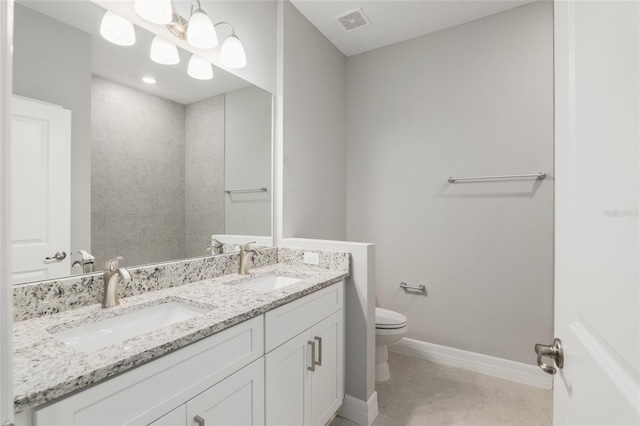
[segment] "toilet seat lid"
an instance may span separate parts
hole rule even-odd
[[[384,326],[388,327],[390,326],[401,327],[407,324],[407,318],[403,315],[397,312],[381,308],[376,307],[375,310],[376,322],[376,326]]]

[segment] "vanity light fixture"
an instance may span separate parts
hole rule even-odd
[[[204,59],[194,54],[190,58],[188,66],[188,75],[195,79],[204,80],[209,80],[213,78],[213,68],[211,63]]]
[[[149,84],[155,84],[156,82],[156,81],[153,77],[147,76],[146,76],[142,78],[142,80],[143,82]]]
[[[136,13],[147,21],[157,24],[170,24],[173,18],[173,11],[171,3],[169,0],[136,0],[134,4],[134,9]]]
[[[186,19],[179,14],[175,6],[174,0],[135,0],[134,7],[138,15],[152,23],[165,24],[172,34],[182,40],[186,40],[191,46],[200,49],[210,49],[216,47],[218,43],[216,28],[220,25],[227,25],[231,30],[231,34],[227,36],[222,46],[220,60],[223,66],[230,68],[241,68],[246,66],[246,55],[243,45],[235,34],[233,26],[226,22],[219,22],[215,24],[213,22],[202,8],[200,0],[191,0],[190,19]],[[171,20],[166,22],[166,12],[167,6],[171,12]]]
[[[232,33],[223,43],[220,53],[220,59],[222,64],[229,68],[233,68],[238,69],[246,66],[246,57],[244,49],[239,39]]]
[[[169,65],[174,65],[179,63],[180,61],[178,50],[176,45],[158,36],[155,36],[152,41],[150,53],[150,58],[155,62],[160,64]]]
[[[188,22],[186,35],[188,43],[194,47],[202,49],[210,49],[215,47],[218,43],[217,36],[213,22],[211,20],[203,10],[199,8],[193,12]]]
[[[136,40],[135,32],[133,24],[124,18],[110,11],[107,11],[101,20],[100,33],[103,38],[117,45],[124,46],[130,46],[134,44]]]

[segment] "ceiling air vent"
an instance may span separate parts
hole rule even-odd
[[[342,25],[346,32],[350,32],[360,28],[366,27],[372,25],[371,22],[362,9],[363,8],[357,8],[359,9],[352,10],[334,18],[337,21]]]

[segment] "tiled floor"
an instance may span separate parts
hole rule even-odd
[[[376,388],[378,395],[379,414],[374,424],[375,426],[426,425],[507,425],[511,426],[524,425],[552,425],[551,413],[552,395],[551,391],[537,388],[477,373],[395,353],[390,353],[391,379],[385,383],[377,383]],[[330,426],[351,426],[356,424],[346,419],[336,418]]]

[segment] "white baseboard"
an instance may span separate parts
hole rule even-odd
[[[545,373],[536,366],[453,348],[407,338],[403,338],[396,344],[389,346],[389,350],[399,353],[477,372],[545,389],[552,389],[553,377]]]
[[[377,393],[374,390],[374,392],[368,401],[361,400],[346,394],[343,403],[337,414],[342,417],[364,426],[370,426],[378,415]]]

